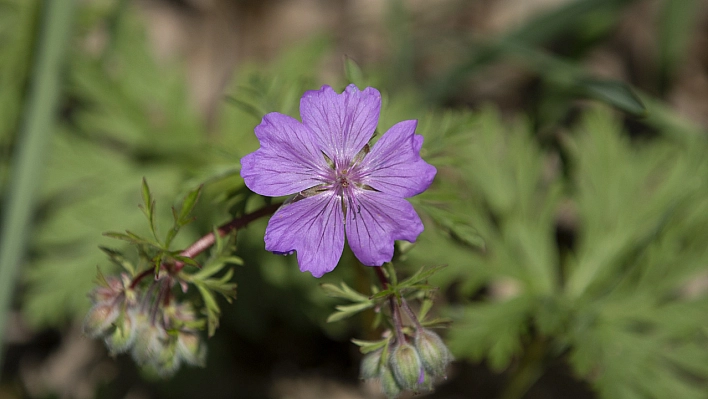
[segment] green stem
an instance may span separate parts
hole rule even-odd
[[[537,337],[527,346],[519,366],[509,379],[505,389],[500,396],[500,399],[521,399],[543,374],[546,354],[547,344],[543,339]]]
[[[61,87],[61,70],[65,53],[65,49],[70,37],[74,0],[48,0],[42,3],[43,8],[42,23],[38,25],[40,35],[36,51],[27,100],[22,117],[22,125],[18,134],[14,158],[12,163],[9,187],[2,214],[4,219],[0,225],[0,367],[2,363],[2,345],[13,289],[26,247],[37,197],[47,147],[57,112]]]

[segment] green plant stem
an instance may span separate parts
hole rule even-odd
[[[521,359],[519,366],[510,377],[506,386],[499,399],[521,399],[543,374],[547,345],[546,341],[537,336],[527,347]]]
[[[74,0],[48,1],[43,2],[42,23],[38,24],[39,34],[27,99],[23,113],[11,170],[9,189],[3,209],[3,219],[0,229],[0,367],[2,364],[2,345],[13,289],[26,247],[37,197],[47,147],[57,112],[61,87],[61,70],[65,53],[65,49],[70,37]]]

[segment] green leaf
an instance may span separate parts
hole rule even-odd
[[[207,316],[208,336],[212,337],[219,325],[220,309],[213,295],[208,288],[200,283],[194,282],[199,291],[203,299]]]
[[[623,82],[599,79],[585,78],[578,81],[579,86],[591,97],[614,106],[624,111],[637,116],[645,116],[647,113],[647,109],[638,96],[634,92],[629,85]]]
[[[142,183],[142,192],[143,204],[141,208],[145,214],[148,220],[150,229],[156,242],[161,242],[157,234],[155,222],[156,218],[155,211],[155,204],[156,202],[151,193],[147,181],[143,176]]]
[[[98,247],[108,256],[112,263],[122,268],[128,272],[131,276],[135,276],[136,272],[135,267],[132,262],[124,258],[121,252],[102,246]]]
[[[602,14],[604,20],[611,18],[617,18],[618,10],[630,3],[634,0],[579,0],[566,3],[559,7],[551,8],[549,12],[542,13],[519,27],[486,43],[475,43],[464,59],[430,84],[427,93],[430,103],[440,103],[450,95],[465,86],[459,84],[467,76],[495,62],[508,53],[508,46],[534,48],[569,33],[574,32],[587,25],[590,20]],[[612,28],[612,24],[605,24],[604,30],[608,31]]]
[[[193,266],[199,268],[200,266],[198,262],[194,259],[190,257],[178,255],[174,255],[174,259],[183,263],[187,265]]]
[[[345,55],[344,58],[344,65],[345,77],[350,83],[354,84],[362,90],[366,85],[363,73],[361,69],[357,63],[350,57]]]
[[[369,297],[362,294],[356,291],[349,287],[346,283],[342,282],[339,287],[333,284],[326,283],[319,286],[325,291],[326,295],[331,297],[345,299],[349,300],[353,302],[369,302]]]
[[[101,271],[100,268],[96,267],[97,271],[96,282],[101,286],[106,288],[110,288],[110,284],[107,281],[104,275]]]
[[[432,276],[446,267],[446,265],[442,265],[429,268],[423,267],[418,270],[414,275],[403,281],[399,283],[396,287],[400,290],[407,288],[425,288],[425,286],[418,284],[427,280]]]
[[[180,210],[178,219],[178,223],[183,226],[191,221],[190,215],[200,196],[202,191],[203,185],[201,185],[188,193],[183,202]]]
[[[450,349],[456,357],[479,361],[487,357],[491,366],[494,370],[501,371],[507,367],[515,355],[519,354],[522,348],[521,338],[528,332],[527,322],[533,302],[531,298],[525,297],[518,297],[502,302],[494,302],[474,304],[465,307],[463,316],[453,324],[450,330],[448,343]]]
[[[156,248],[161,249],[161,246],[157,243],[153,241],[139,236],[131,232],[126,230],[126,233],[114,232],[107,232],[103,233],[104,236],[121,240],[129,242],[136,244],[147,245]]]
[[[434,303],[435,302],[431,299],[433,298],[425,297],[421,303],[420,309],[418,315],[419,320],[425,320],[426,317],[428,313],[432,307]]]
[[[364,354],[372,352],[377,350],[386,346],[390,343],[391,338],[386,338],[381,340],[375,341],[370,341],[354,339],[351,339],[351,342],[360,347],[360,351]]]
[[[346,318],[350,317],[374,306],[374,302],[369,302],[367,303],[361,303],[349,305],[339,305],[335,307],[338,310],[332,314],[327,318],[327,323],[332,322],[339,321]]]
[[[688,50],[695,33],[700,14],[699,9],[703,4],[697,0],[688,0],[678,1],[664,0],[660,10],[657,14],[659,19],[659,28],[656,35],[658,43],[658,62],[660,77],[660,92],[665,93],[677,69],[681,67],[685,58],[689,55]]]

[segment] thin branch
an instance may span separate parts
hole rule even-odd
[[[221,226],[217,229],[218,233],[222,237],[231,232],[244,227],[258,218],[272,214],[283,204],[281,203],[275,203],[262,208],[249,214],[247,214],[239,218],[236,218]],[[179,254],[182,256],[193,258],[213,245],[217,241],[213,232],[202,237]],[[184,265],[182,262],[177,262],[176,265],[177,270],[181,269]]]
[[[385,275],[382,269],[383,265],[379,267],[374,267],[375,272],[381,283],[384,290],[388,288],[389,284],[390,284],[388,279]]]
[[[422,331],[422,326],[419,321],[417,317],[404,298],[401,298],[401,301],[402,307],[411,320],[415,324],[417,331]]]

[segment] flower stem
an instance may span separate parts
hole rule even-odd
[[[272,214],[283,204],[281,203],[275,203],[263,207],[253,212],[234,219],[218,227],[217,231],[221,237],[233,231],[244,227],[258,218]],[[215,242],[216,238],[213,232],[202,237],[180,253],[181,256],[193,258],[212,246]],[[142,272],[135,277],[131,283],[130,288],[135,288],[139,282],[147,276],[152,274],[153,270],[152,268]],[[184,262],[176,261],[172,273],[177,273],[185,266]]]
[[[154,268],[150,268],[142,272],[135,277],[134,278],[131,283],[130,286],[131,289],[135,288],[140,281],[145,277],[149,275],[154,272]]]
[[[217,231],[221,237],[233,231],[244,227],[253,221],[261,217],[273,214],[283,203],[273,203],[251,213],[238,218],[235,218],[229,222],[218,227]],[[182,256],[193,258],[213,245],[216,240],[216,238],[213,232],[202,237],[179,254]],[[177,272],[185,265],[181,262],[177,262],[175,266]]]
[[[396,300],[395,296],[391,295],[389,299],[390,304],[394,322],[394,327],[396,335],[396,338],[399,343],[405,343],[405,336],[403,332],[403,327],[402,318],[400,312],[400,308]]]
[[[419,321],[417,317],[404,298],[401,298],[401,303],[402,307],[413,323],[415,324],[417,331],[422,331],[422,326]]]
[[[375,272],[381,283],[383,289],[387,289],[388,285],[390,284],[388,279],[383,272],[382,268],[383,266],[379,267],[374,267]]]

